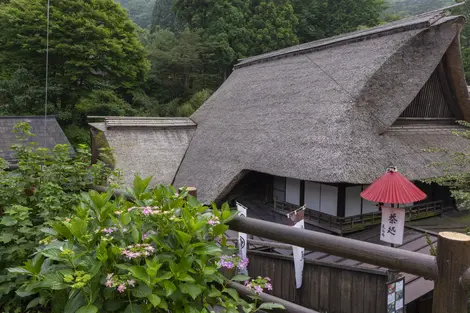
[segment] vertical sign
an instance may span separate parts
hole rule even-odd
[[[247,256],[247,235],[248,234],[239,232],[238,235],[238,240],[239,254],[242,259],[246,258]],[[238,215],[243,217],[247,217],[247,208],[241,204],[237,202],[236,202],[238,213]],[[247,274],[247,268],[246,270],[242,271],[244,273],[242,274]]]
[[[405,220],[405,210],[400,208],[382,207],[382,220],[381,224],[380,237],[381,241],[388,242],[388,243],[401,245],[403,241],[404,228]]]
[[[404,313],[405,311],[405,281],[404,277],[402,277],[397,280],[393,282],[387,284],[387,308],[386,313]]]
[[[293,254],[295,271],[296,283],[296,287],[297,289],[301,287],[303,278],[304,260],[304,248],[302,247],[293,246]],[[304,229],[304,213],[305,207],[300,208],[300,209],[288,214],[288,216],[294,224],[293,227]]]

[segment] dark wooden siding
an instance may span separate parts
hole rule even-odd
[[[265,276],[271,277],[274,289],[272,294],[276,296],[320,312],[337,313],[384,313],[386,309],[386,288],[387,276],[383,274],[353,270],[351,268],[323,265],[306,260],[304,267],[303,286],[297,290],[295,286],[295,275],[292,257],[278,255],[276,254],[253,251],[249,251],[249,273],[250,277]]]
[[[402,114],[401,117],[410,118],[453,118],[454,116],[450,109],[443,91],[442,83],[448,83],[446,82],[441,82],[441,79],[437,70],[433,72],[430,78],[412,102]]]

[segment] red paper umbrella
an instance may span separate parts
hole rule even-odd
[[[396,167],[390,167],[385,174],[373,183],[365,190],[361,193],[361,197],[372,202],[378,202],[392,204],[403,204],[416,202],[424,199],[428,196],[411,182],[397,171]]]

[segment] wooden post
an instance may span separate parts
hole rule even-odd
[[[470,236],[463,234],[451,232],[439,232],[437,248],[437,255],[436,259],[438,268],[438,278],[435,284],[433,299],[433,313],[467,313],[468,294],[461,282],[461,277],[470,265]]]

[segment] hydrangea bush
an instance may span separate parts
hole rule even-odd
[[[15,294],[15,290],[23,283],[22,277],[15,277],[5,269],[21,265],[34,253],[39,241],[46,236],[39,230],[48,226],[56,219],[60,219],[71,214],[73,207],[80,202],[80,193],[88,190],[90,185],[106,183],[116,173],[101,162],[90,166],[90,150],[85,146],[78,146],[73,156],[68,145],[58,145],[52,149],[40,148],[41,143],[34,143],[30,125],[26,123],[18,123],[13,130],[17,136],[18,143],[11,148],[15,151],[18,163],[16,168],[10,170],[8,162],[0,158],[0,312],[8,313],[13,312],[24,312],[23,307],[27,305]]]
[[[228,228],[226,222],[232,218],[234,213],[224,204],[220,210],[214,205],[209,209],[185,192],[178,194],[171,186],[159,186],[152,189],[148,188],[150,179],[135,178],[133,189],[128,191],[133,201],[120,198],[113,199],[111,192],[102,194],[92,191],[84,195],[72,214],[41,230],[46,236],[33,258],[20,267],[10,268],[11,273],[28,277],[17,293],[30,300],[28,308],[51,308],[52,312],[79,313],[112,312],[138,313],[143,312],[211,312],[218,307],[225,312],[254,312],[262,309],[283,308],[277,304],[267,303],[258,306],[258,301],[248,303],[241,299],[236,290],[228,287],[226,278],[222,273],[221,268],[229,269],[233,275],[232,280],[243,282],[249,280],[249,276],[237,274],[238,269],[245,270],[249,260],[239,258],[232,246],[227,246],[224,234]],[[258,294],[265,288],[271,288],[268,282],[260,278],[252,281],[251,285]]]

